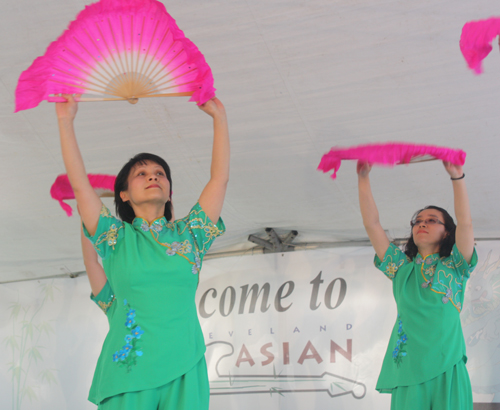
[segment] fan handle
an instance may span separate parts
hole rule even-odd
[[[160,94],[146,95],[142,95],[138,97],[132,97],[128,98],[120,97],[115,98],[105,97],[85,97],[75,98],[75,102],[85,102],[108,101],[127,101],[132,104],[136,104],[139,100],[139,98],[165,97],[167,97],[191,96],[194,92],[181,92],[179,93]],[[64,97],[58,96],[49,96],[47,99],[48,102],[65,102],[67,101]]]

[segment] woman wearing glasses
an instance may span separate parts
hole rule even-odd
[[[376,253],[375,265],[391,280],[398,313],[376,387],[379,392],[391,394],[391,410],[408,409],[472,410],[472,391],[465,363],[467,359],[460,318],[466,281],[477,263],[468,197],[462,167],[443,161],[445,169],[452,179],[456,224],[446,210],[432,205],[416,212],[411,222],[411,233],[403,251],[390,242],[379,221],[379,214],[371,190],[369,176],[371,165],[358,161],[357,169],[360,207],[365,228]]]

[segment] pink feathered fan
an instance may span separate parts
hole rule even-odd
[[[214,97],[213,77],[210,68],[199,50],[183,33],[161,3],[155,0],[102,0],[86,7],[55,42],[50,44],[44,56],[37,58],[29,68],[21,74],[16,91],[16,112],[35,107],[43,100],[52,101],[66,101],[57,94],[85,94],[79,101],[126,100],[134,104],[138,98],[170,96],[192,96],[190,100],[202,104]],[[86,97],[90,94],[97,97]]]
[[[372,164],[388,166],[393,166],[399,164],[406,164],[412,162],[421,162],[433,159],[438,159],[450,162],[457,165],[464,165],[466,154],[464,151],[430,145],[423,145],[399,143],[386,143],[382,144],[369,144],[346,148],[339,148],[335,147],[323,156],[317,169],[325,173],[333,170],[332,179],[335,179],[342,160],[359,160]]]
[[[72,209],[68,204],[62,201],[69,199],[74,199],[75,196],[67,175],[63,174],[57,177],[50,190],[51,197],[59,202],[61,206],[68,216],[72,216]],[[114,184],[117,177],[110,175],[92,174],[88,174],[89,181],[96,192],[100,197],[114,197]]]
[[[472,21],[465,24],[462,30],[460,41],[460,49],[470,69],[471,69],[477,74],[482,73],[482,60],[491,52],[492,48],[491,44],[494,38],[500,35],[500,18],[489,18],[489,19],[477,21]]]

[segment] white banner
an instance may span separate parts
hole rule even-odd
[[[377,393],[374,389],[396,313],[390,281],[373,267],[373,249],[366,247],[321,250],[209,260],[204,263],[196,302],[205,336],[211,389],[211,410],[228,409],[248,410],[307,409],[388,409],[391,397]],[[86,400],[95,365],[107,330],[107,319],[89,299],[89,287],[86,277],[74,279],[45,280],[0,285],[0,338],[3,353],[0,359],[0,392],[3,408],[13,410],[96,409]],[[500,403],[500,243],[490,242],[478,245],[480,262],[468,284],[462,319],[469,357],[468,365],[476,401]]]
[[[199,314],[205,336],[211,389],[211,408],[264,409],[322,409],[326,408],[365,409],[388,408],[389,397],[377,393],[374,388],[390,333],[396,317],[395,305],[391,293],[391,282],[373,268],[373,251],[369,248],[325,250],[239,257],[223,260],[205,267],[203,280],[198,293]]]

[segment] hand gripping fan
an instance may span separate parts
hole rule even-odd
[[[54,102],[66,101],[57,94],[84,94],[80,101],[126,100],[135,104],[138,98],[172,96],[189,96],[200,105],[214,97],[213,77],[210,68],[199,50],[183,33],[161,3],[155,0],[102,0],[86,7],[57,40],[49,45],[44,56],[37,58],[29,68],[21,74],[16,90],[16,112],[35,107],[43,100]]]
[[[482,60],[491,52],[492,48],[491,44],[494,38],[500,34],[500,18],[489,18],[489,19],[477,21],[472,21],[465,24],[462,30],[460,41],[460,49],[470,69],[471,69],[477,74],[482,74]]]
[[[420,162],[438,159],[458,165],[464,165],[466,154],[464,151],[430,145],[422,145],[398,143],[386,143],[382,144],[369,144],[346,148],[339,148],[335,147],[323,156],[317,169],[325,173],[334,170],[330,178],[335,179],[342,160],[358,160],[372,164],[387,166]]]
[[[72,208],[63,200],[71,199],[75,199],[75,196],[67,175],[63,174],[57,177],[50,190],[51,197],[59,202],[61,206],[68,216],[72,216]],[[88,174],[89,181],[99,197],[114,197],[114,186],[116,177],[111,175],[92,174]]]

